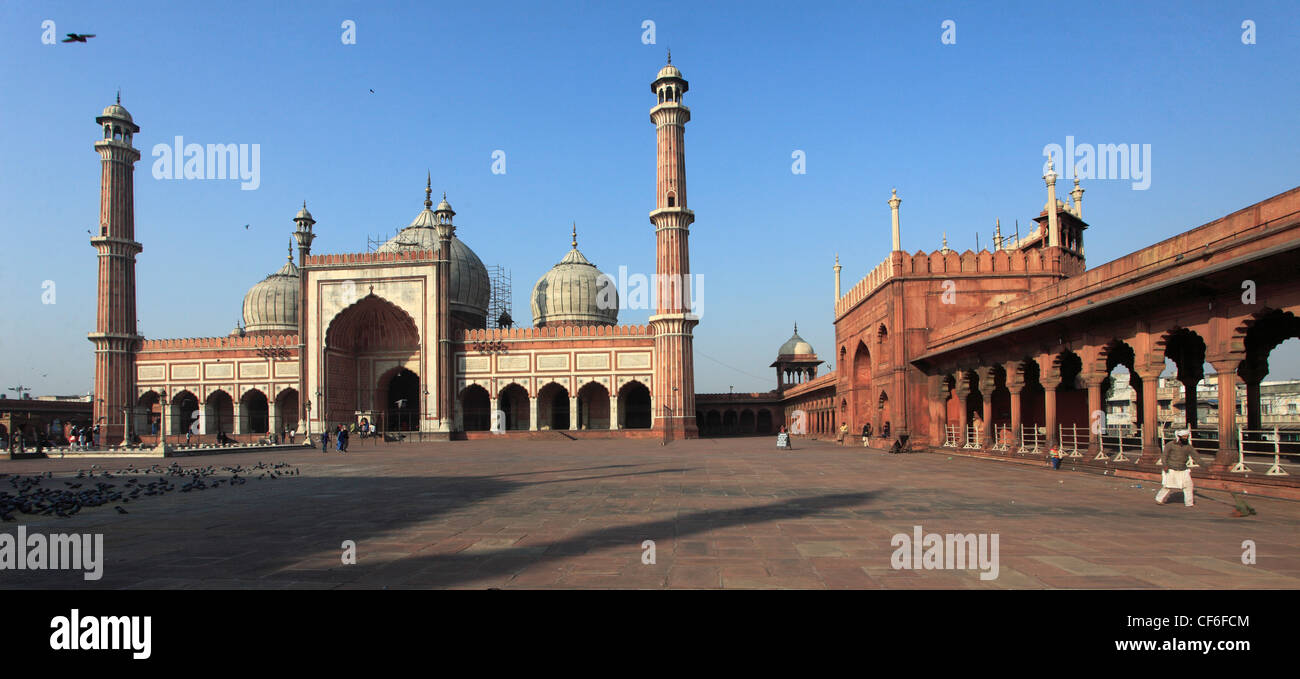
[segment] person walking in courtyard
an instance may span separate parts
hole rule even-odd
[[[340,453],[344,453],[344,439],[346,430],[342,424],[339,424],[335,432],[336,448]]]
[[[847,423],[842,423],[839,429],[837,437],[837,443],[842,446],[848,431],[848,427]]]
[[[1199,456],[1189,442],[1190,429],[1181,429],[1175,432],[1175,439],[1164,447],[1161,457],[1163,466],[1162,477],[1162,486],[1155,499],[1157,503],[1164,504],[1172,492],[1180,489],[1184,496],[1184,506],[1189,507],[1194,506],[1194,488],[1190,470],[1188,466],[1188,460],[1194,460],[1200,465]]]
[[[322,453],[328,453],[329,433],[328,428],[322,430],[320,437],[322,449]]]
[[[862,446],[867,447],[869,442],[869,438],[871,434],[871,428],[870,423],[864,423],[861,434],[862,440]]]
[[[342,452],[346,452],[347,450],[350,438],[350,429],[355,427],[355,422],[349,427],[345,427],[341,429],[341,448]]]

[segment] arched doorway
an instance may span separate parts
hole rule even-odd
[[[649,390],[645,385],[637,381],[630,381],[620,388],[618,398],[618,406],[619,416],[623,421],[623,429],[649,429],[651,425],[651,398]]]
[[[198,429],[200,409],[197,397],[189,391],[181,391],[172,397],[169,416],[171,435],[183,435],[187,432],[198,434]]]
[[[753,410],[745,409],[740,413],[739,422],[739,431],[743,434],[751,434],[755,433],[755,416]]]
[[[288,431],[293,432],[298,430],[298,417],[299,401],[297,389],[289,388],[281,391],[276,398],[275,407],[275,414],[280,432]]]
[[[609,393],[605,386],[595,382],[589,382],[578,390],[578,429],[606,430],[610,428]]]
[[[503,388],[500,392],[498,399],[498,407],[505,415],[504,429],[509,430],[526,430],[530,428],[529,398],[525,389],[518,384],[512,383]]]
[[[267,397],[259,390],[253,389],[244,393],[240,400],[240,418],[235,429],[236,433],[245,434],[249,433],[264,434],[269,432],[269,409]]]
[[[419,375],[412,371],[402,368],[396,370],[388,380],[385,392],[385,421],[383,425],[387,431],[419,431],[419,416],[421,396]]]
[[[557,383],[553,382],[544,386],[538,393],[538,418],[539,428],[547,427],[552,430],[568,430],[570,426],[569,392],[565,387]]]
[[[768,410],[759,410],[757,416],[757,433],[762,434],[768,434],[772,433],[772,413]]]
[[[850,425],[860,430],[863,424],[872,421],[871,405],[871,375],[872,369],[870,352],[865,342],[859,341],[853,357],[852,376],[852,392],[855,403],[854,413]]]
[[[491,423],[491,412],[490,397],[487,391],[481,386],[474,383],[465,387],[460,396],[462,413],[462,422],[464,431],[486,431],[490,429]]]
[[[313,400],[313,416],[323,420],[325,426],[353,421],[357,412],[375,411],[381,413],[379,427],[389,430],[409,431],[420,430],[423,410],[428,402],[423,395],[417,371],[421,365],[420,335],[416,323],[408,313],[391,302],[371,293],[340,312],[331,320],[325,334],[324,353],[324,369],[319,386],[321,398]]]
[[[155,435],[160,433],[161,422],[160,421],[161,411],[159,394],[151,390],[146,392],[139,397],[135,410],[135,422],[133,426],[133,433],[140,436]]]
[[[230,395],[223,390],[217,390],[208,395],[204,404],[205,416],[205,423],[204,434],[216,436],[223,434],[229,435],[233,430],[235,424],[234,419],[233,401]]]

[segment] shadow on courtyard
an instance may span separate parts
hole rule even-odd
[[[698,511],[669,518],[601,528],[515,546],[509,537],[498,547],[480,527],[486,520],[496,526],[552,518],[569,527],[578,523],[574,495],[593,495],[590,521],[627,522],[644,516],[644,510],[619,506],[617,500],[647,489],[620,485],[598,488],[595,484],[630,477],[685,473],[690,468],[627,469],[640,466],[623,464],[482,476],[392,477],[288,477],[184,494],[174,494],[130,503],[130,515],[117,515],[109,505],[88,509],[70,520],[17,515],[18,522],[0,525],[0,531],[12,533],[20,523],[31,533],[104,533],[103,579],[85,582],[80,571],[0,571],[0,588],[279,587],[292,580],[302,586],[371,585],[410,582],[409,576],[418,572],[417,585],[443,587],[514,574],[533,566],[611,548],[623,550],[631,562],[640,556],[642,540],[668,541],[731,526],[805,518],[866,503],[878,494],[872,491],[795,498],[745,507]],[[345,566],[340,560],[343,540],[357,543],[358,564]],[[546,489],[512,501],[509,496],[531,488]],[[490,513],[474,508],[487,500],[495,503]],[[514,480],[508,477],[534,477],[551,474],[558,478]],[[523,529],[503,531],[510,536],[535,532]],[[471,547],[485,537],[490,548]],[[437,544],[462,539],[464,545]]]

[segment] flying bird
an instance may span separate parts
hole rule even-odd
[[[86,43],[87,39],[96,37],[96,34],[84,34],[68,33],[66,38],[61,42],[68,43],[75,42]]]
[[[245,227],[246,230],[248,230],[250,225],[248,224],[246,224]]]
[[[369,92],[373,94],[375,91],[372,89],[370,89]]]
[[[395,405],[399,408],[405,408],[407,404],[409,399],[400,399],[395,402]]]

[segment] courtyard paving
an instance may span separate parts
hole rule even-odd
[[[300,450],[167,459],[188,467],[290,462],[301,474],[273,479],[250,475],[247,484],[137,499],[120,515],[111,505],[85,509],[71,519],[15,514],[17,522],[0,524],[0,532],[104,533],[104,578],[86,582],[79,571],[0,571],[2,588],[796,588],[1300,588],[1300,503],[1251,497],[1257,516],[1231,519],[1227,492],[1203,491],[1194,508],[1156,504],[1151,483],[938,454],[893,455],[823,442],[797,442],[794,451],[778,451],[770,438],[713,439],[661,445],[654,441],[567,440],[557,435],[555,441],[490,440],[435,444],[358,444],[347,455]],[[904,570],[891,566],[895,534],[912,535],[916,525],[925,533],[998,534],[999,576],[985,581],[978,570]],[[154,459],[0,461],[0,474],[55,473],[44,485],[57,488],[94,462],[100,471],[153,464]],[[357,564],[342,564],[342,543],[355,541]],[[1245,540],[1256,546],[1256,563],[1242,564]],[[643,563],[644,540],[654,540],[655,564]],[[0,477],[0,488],[12,492],[8,478]]]

